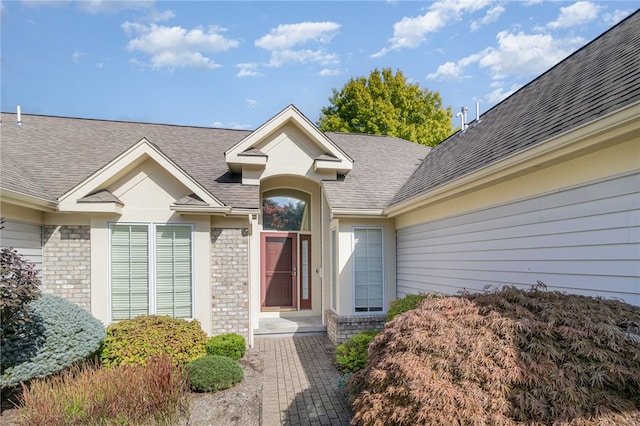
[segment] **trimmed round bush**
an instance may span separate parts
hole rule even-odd
[[[418,308],[420,304],[423,300],[433,298],[438,296],[431,294],[409,294],[403,298],[392,301],[387,312],[386,321],[388,322],[392,320],[396,316],[411,310]]]
[[[244,337],[235,333],[228,333],[219,335],[208,338],[206,345],[206,351],[208,355],[216,355],[225,356],[237,360],[243,357],[246,351],[246,343]]]
[[[48,294],[43,295],[29,303],[30,313],[29,321],[23,324],[19,333],[13,334],[3,339],[1,349],[3,370],[0,379],[0,386],[11,386],[34,378],[45,377],[69,367],[79,361],[84,360],[97,353],[105,336],[105,326],[87,311],[62,298]]]
[[[336,351],[336,360],[342,373],[354,373],[364,368],[366,364],[369,344],[380,331],[363,331],[353,336],[345,342],[337,346]]]
[[[229,388],[242,381],[244,374],[242,369],[238,363],[232,359],[228,357],[216,355],[208,355],[188,363],[186,368],[188,373],[189,380],[192,390],[199,392],[215,392]]]
[[[176,365],[183,365],[206,354],[205,346],[207,337],[197,320],[188,321],[183,319],[177,319],[167,316],[144,315],[128,320],[123,320],[108,326],[100,357],[102,363],[106,366],[114,366],[132,364],[146,364],[149,358],[157,355],[168,354]]]

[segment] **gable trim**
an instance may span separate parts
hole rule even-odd
[[[153,144],[144,137],[124,152],[59,198],[59,211],[121,212],[121,204],[114,202],[88,203],[79,201],[94,193],[105,189],[108,184],[114,181],[120,176],[148,159],[152,159],[171,175],[188,188],[208,205],[214,207],[221,207],[225,205],[211,194],[194,179],[185,172],[167,156],[163,153]]]
[[[224,153],[229,169],[233,172],[238,173],[242,171],[243,166],[265,167],[269,157],[259,151],[262,155],[251,154],[257,151],[255,145],[274,132],[289,122],[293,123],[308,137],[322,148],[328,157],[335,157],[335,160],[328,162],[325,157],[315,163],[316,168],[335,170],[341,174],[345,174],[352,170],[354,160],[332,141],[299,111],[293,105],[289,106]]]

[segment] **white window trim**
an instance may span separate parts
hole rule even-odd
[[[113,323],[112,312],[111,274],[112,244],[112,226],[122,225],[147,226],[149,230],[148,234],[149,250],[149,262],[148,266],[149,276],[149,311],[148,315],[156,315],[156,281],[155,277],[156,263],[156,230],[158,226],[187,226],[191,228],[191,310],[192,317],[183,319],[190,321],[195,318],[195,271],[195,225],[191,223],[187,223],[171,222],[167,223],[159,222],[108,222],[109,231],[108,244],[108,295],[107,299],[108,319],[109,323]]]
[[[355,231],[358,229],[378,229],[381,231],[382,249],[381,258],[382,256],[382,284],[381,282],[382,290],[382,305],[380,311],[374,311],[360,312],[356,311],[355,300],[356,300],[355,293],[355,287],[356,283],[355,274],[355,264],[352,268],[352,315],[370,315],[385,314],[386,312],[385,305],[386,307],[386,252],[385,229],[381,226],[352,226],[352,240],[351,255],[355,254]]]
[[[338,256],[339,250],[339,228],[336,226],[330,228],[329,246],[330,256],[330,308],[332,312],[337,313],[338,299],[339,269],[339,264],[340,265]],[[333,239],[335,234],[335,240]]]

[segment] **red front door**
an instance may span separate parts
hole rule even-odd
[[[262,292],[261,290],[262,308],[296,308],[297,294],[296,290],[297,276],[297,256],[296,252],[297,240],[295,233],[263,233],[261,243]]]

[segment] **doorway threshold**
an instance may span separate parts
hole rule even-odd
[[[322,324],[322,320],[320,316],[315,317],[270,318],[263,318],[259,319],[259,327],[254,330],[254,335],[291,335],[315,333],[326,333],[327,327]]]

